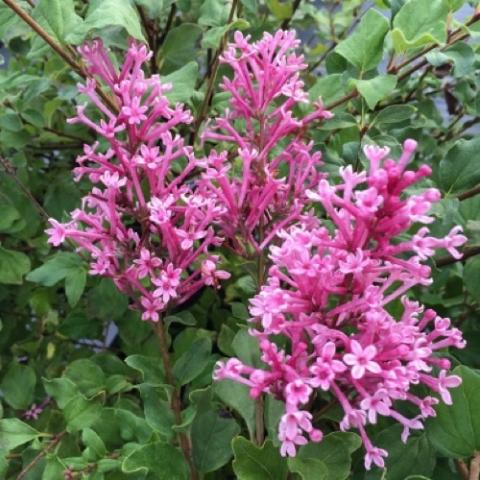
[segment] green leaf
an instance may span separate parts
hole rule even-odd
[[[154,386],[149,384],[141,384],[139,387],[144,406],[145,418],[150,427],[169,439],[172,437],[173,433],[172,428],[175,424],[175,420],[169,402],[165,387]]]
[[[0,232],[6,232],[8,233],[11,228],[16,224],[18,220],[21,220],[21,216],[19,211],[10,203],[2,200],[0,200],[0,208],[2,212],[0,219]]]
[[[36,377],[34,369],[30,366],[22,365],[16,362],[12,362],[8,368],[4,376],[0,385],[5,401],[12,407],[16,409],[27,409],[33,401],[35,385],[36,385]]]
[[[411,436],[405,445],[400,438],[403,428],[399,425],[395,425],[384,430],[374,438],[374,444],[380,447],[388,450],[389,454],[385,461],[386,469],[388,476],[388,480],[403,480],[410,475],[431,475],[435,466],[435,456],[433,448],[425,434]],[[373,470],[365,476],[365,480],[376,480],[382,478],[379,474]]]
[[[98,286],[89,291],[87,297],[87,310],[92,317],[98,318],[109,321],[116,320],[126,317],[125,313],[128,307],[128,297],[120,292],[116,287],[111,279],[104,278],[99,282]]]
[[[7,249],[0,246],[0,283],[18,285],[22,284],[23,280],[23,276],[29,272],[31,266],[29,257],[23,253]]]
[[[248,440],[242,437],[238,437],[233,440],[232,445],[235,458],[233,462],[233,469],[238,480],[282,480],[287,478],[288,472],[286,459],[280,456],[278,448],[274,446],[271,441],[266,441],[261,448],[258,447]]]
[[[23,129],[23,124],[18,114],[11,110],[2,111],[2,115],[0,117],[0,128],[7,130],[14,132],[18,132]]]
[[[436,408],[437,416],[429,420],[426,425],[426,430],[430,441],[442,455],[455,458],[468,458],[480,449],[480,405],[478,401],[480,393],[480,375],[475,371],[465,366],[459,366],[452,372],[462,378],[462,384],[458,387],[451,390],[453,405],[447,405],[440,403]]]
[[[50,396],[54,398],[56,402],[60,409],[63,409],[68,402],[76,396],[80,394],[77,387],[72,381],[65,377],[50,379],[43,379],[43,383],[46,391]]]
[[[439,178],[441,187],[446,193],[451,194],[463,191],[476,185],[480,180],[480,163],[477,158],[480,147],[480,138],[478,136],[470,140],[461,139],[451,148],[440,162],[439,169]]]
[[[298,474],[302,480],[329,480],[328,472],[328,468],[321,460],[309,458],[302,458],[298,456],[296,457],[288,459],[288,464],[290,471]]]
[[[476,256],[467,260],[464,269],[464,274],[463,278],[466,288],[471,295],[478,301],[480,301],[480,257]]]
[[[415,107],[408,105],[391,105],[381,110],[375,118],[374,121],[375,124],[390,124],[399,123],[404,121],[410,119],[415,112]]]
[[[63,41],[66,33],[71,32],[73,28],[78,28],[78,25],[83,23],[83,19],[76,14],[73,0],[40,0],[36,9],[43,17],[52,31],[59,40]]]
[[[432,66],[439,67],[448,63],[453,63],[454,67],[454,76],[460,78],[473,72],[475,65],[475,52],[471,46],[464,42],[458,42],[447,49],[442,51],[435,50],[427,54],[426,58]]]
[[[221,27],[227,23],[230,9],[229,3],[224,0],[204,0],[200,9],[200,16],[198,22],[200,25],[212,27]]]
[[[66,40],[71,43],[77,44],[82,42],[87,35],[93,30],[101,30],[110,27],[121,27],[133,38],[146,42],[142,32],[141,23],[137,11],[129,0],[103,0],[100,2],[96,2],[89,10],[84,22],[66,36]]]
[[[97,458],[102,458],[106,453],[106,449],[105,445],[103,441],[95,431],[90,428],[85,428],[82,432],[82,443],[96,453]]]
[[[170,30],[166,37],[160,53],[160,57],[162,66],[162,72],[169,73],[182,67],[192,61],[195,61],[197,56],[196,45],[202,33],[201,27],[195,24],[189,23],[183,23],[180,25]]]
[[[271,12],[273,13],[277,20],[283,20],[291,18],[293,11],[291,2],[281,2],[278,0],[267,0],[267,5]]]
[[[100,415],[101,411],[101,404],[95,399],[88,400],[83,395],[79,394],[66,403],[63,409],[65,420],[67,423],[67,431],[71,433],[76,432],[92,425]]]
[[[58,252],[40,267],[36,268],[27,275],[27,280],[46,286],[52,286],[62,280],[65,280],[65,290],[68,302],[71,306],[75,306],[83,293],[86,283],[86,270],[81,259],[76,254],[64,252]]]
[[[54,285],[71,273],[76,271],[82,267],[82,262],[78,255],[72,253],[62,252],[58,252],[51,258],[45,262],[42,266],[35,269],[28,274],[27,280],[46,286],[52,286]]]
[[[217,344],[220,351],[226,355],[234,357],[235,353],[232,347],[232,343],[235,335],[235,331],[223,322],[220,328],[220,332],[217,339]]]
[[[448,6],[444,0],[408,0],[396,15],[393,22],[394,27],[391,34],[394,47],[397,52],[403,52],[410,49],[433,43],[440,44],[446,42],[446,21],[449,9]]]
[[[188,480],[188,468],[182,454],[177,448],[163,442],[159,441],[157,442],[140,446],[131,452],[124,460],[122,464],[122,471],[127,474],[141,472],[150,472],[155,480]]]
[[[258,343],[258,340],[249,334],[247,328],[241,328],[236,334],[233,340],[232,345],[234,351],[236,356],[246,364],[251,366],[258,367],[261,365],[260,355],[260,351]]]
[[[298,452],[296,458],[310,466],[312,461],[319,461],[323,464],[319,471],[322,472],[326,468],[328,472],[327,478],[334,478],[337,480],[344,480],[348,478],[350,474],[351,462],[350,453],[355,449],[359,447],[359,440],[358,435],[355,441],[350,437],[344,437],[342,432],[328,434],[320,443],[311,443],[301,447]]]
[[[321,98],[327,104],[339,99],[347,93],[347,86],[345,82],[345,75],[337,73],[318,78],[315,83],[308,92],[309,94],[310,101],[314,102]]]
[[[170,74],[162,77],[162,83],[172,83],[172,90],[166,93],[167,98],[173,103],[180,102],[188,102],[191,98],[195,90],[195,87],[198,75],[198,65],[195,61],[191,61],[181,68]]]
[[[207,338],[199,338],[193,343],[189,349],[180,356],[173,366],[173,372],[179,384],[184,385],[190,382],[203,372],[209,362],[212,345],[211,340]]]
[[[192,446],[192,454],[194,462],[198,470],[202,473],[210,472],[218,469],[227,463],[233,454],[230,445],[231,440],[239,433],[240,429],[234,418],[224,418],[212,410],[208,410],[197,415],[192,424],[191,432]]]
[[[373,9],[369,9],[360,22],[353,33],[344,40],[336,47],[335,51],[363,72],[370,70],[378,65],[382,57],[384,38],[389,29],[388,20],[380,13]]]
[[[252,399],[249,393],[249,388],[245,385],[234,382],[231,380],[223,380],[214,383],[214,392],[222,401],[225,404],[239,413],[245,421],[247,425],[249,433],[252,437],[255,431],[255,403]]]
[[[40,436],[40,432],[39,432],[27,424],[16,418],[0,419],[0,450],[8,452],[21,445],[31,441]]]
[[[125,363],[130,367],[142,373],[143,382],[154,385],[161,385],[165,383],[165,378],[160,358],[154,357],[148,357],[140,355],[131,355],[125,359]]]
[[[81,393],[88,397],[92,397],[101,391],[105,389],[105,374],[99,366],[89,359],[80,359],[74,361],[67,366],[64,375],[75,384]]]
[[[76,305],[80,299],[85,289],[87,278],[87,274],[86,269],[82,268],[68,274],[65,279],[65,291],[68,303],[72,308]]]
[[[356,80],[355,83],[357,89],[365,100],[369,108],[373,110],[379,101],[387,97],[395,89],[397,82],[396,76],[392,75],[380,75],[368,80]]]

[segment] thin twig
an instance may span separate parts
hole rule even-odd
[[[18,177],[15,168],[10,161],[0,155],[0,164],[3,168],[6,173],[11,177],[22,192],[31,202],[34,207],[42,217],[46,219],[50,218],[50,217],[43,207],[38,201],[33,194],[23,183]]]
[[[435,261],[436,267],[441,268],[453,264],[457,262],[463,262],[469,258],[480,254],[480,246],[472,246],[466,247],[462,250],[462,257],[458,259],[454,258],[455,257],[449,256],[443,257]]]
[[[216,52],[212,65],[205,95],[204,100],[199,111],[190,140],[190,145],[194,144],[200,128],[205,119],[212,99],[216,77],[220,62],[220,56],[224,49],[228,38],[228,32],[226,32],[221,39],[220,46]],[[238,3],[238,0],[233,0],[228,19],[228,25],[232,22]]]
[[[288,29],[289,25],[295,14],[301,2],[301,0],[294,0],[292,7],[292,12],[290,16],[288,18],[284,19],[281,25],[281,29],[285,30]]]
[[[360,94],[355,90],[334,102],[326,106],[326,109],[330,110],[346,103]],[[410,68],[397,77],[399,82],[409,77],[413,73],[428,64],[428,60],[422,60],[422,61],[414,65]],[[440,49],[441,51],[456,43],[461,40],[466,38],[470,35],[466,33],[456,38],[453,38],[449,43]],[[465,25],[469,26],[479,21],[480,19],[480,12],[476,12],[475,14]],[[419,58],[418,54],[406,60],[402,65],[403,67],[408,65],[412,62]],[[433,48],[439,47],[436,44]],[[460,28],[457,30],[461,30],[461,26]],[[397,67],[397,70],[401,67]],[[431,49],[427,50],[430,51]]]
[[[466,199],[470,198],[480,193],[480,185],[477,185],[477,186],[463,192],[457,195],[456,194],[456,198],[462,201]]]
[[[461,476],[463,480],[469,480],[469,471],[468,467],[464,461],[465,460],[459,459],[455,459],[454,461],[457,471]]]
[[[173,23],[176,13],[176,7],[175,2],[173,2],[170,10],[166,25],[158,42],[158,46],[161,46],[165,40],[166,37]]]
[[[173,373],[168,346],[166,327],[163,321],[160,319],[158,323],[154,325],[154,330],[159,340],[160,350],[167,383],[172,387],[171,402],[171,407],[174,414],[176,426],[182,424],[182,411],[180,395]],[[199,480],[199,476],[193,464],[189,439],[184,432],[177,432],[177,436],[179,444],[189,468],[191,480]]]
[[[137,9],[142,23],[147,36],[148,40],[149,47],[152,52],[150,60],[150,69],[152,74],[158,73],[158,67],[156,59],[157,49],[157,36],[154,28],[151,24],[147,17],[143,8],[141,5],[137,5]]]
[[[63,431],[54,436],[47,446],[37,455],[33,459],[19,474],[16,480],[21,480],[25,478],[28,473],[36,464],[40,460],[53,448],[60,442],[62,438],[66,433],[66,431]]]
[[[470,463],[469,480],[480,480],[480,452],[476,452],[473,458]]]
[[[3,0],[4,3],[12,10],[42,38],[67,64],[83,78],[87,79],[89,76],[84,66],[73,57],[69,47],[65,48],[60,44],[27,12],[23,9],[13,0]],[[118,108],[113,100],[97,85],[96,89],[98,94],[113,111],[118,111]]]

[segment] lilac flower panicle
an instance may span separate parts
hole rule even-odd
[[[258,42],[250,42],[250,36],[245,37],[239,32],[235,33],[233,42],[227,46],[221,57],[221,61],[229,66],[234,74],[232,78],[224,78],[221,87],[230,94],[230,103],[224,114],[208,124],[202,134],[202,141],[225,145],[226,150],[219,153],[213,148],[203,164],[206,170],[203,176],[205,189],[225,208],[221,220],[222,231],[236,252],[243,255],[260,252],[269,244],[279,230],[292,224],[300,218],[307,198],[305,194],[307,188],[313,188],[322,176],[318,169],[321,164],[321,153],[313,150],[313,142],[307,139],[306,130],[313,122],[331,118],[332,114],[324,108],[321,102],[316,102],[312,112],[300,118],[295,117],[294,108],[301,104],[310,103],[299,74],[307,67],[302,56],[293,53],[300,43],[294,31],[278,31],[273,35],[266,32]],[[232,156],[241,159],[241,175],[232,174],[231,161]]]
[[[258,339],[264,368],[256,369],[235,359],[218,362],[215,376],[216,380],[232,379],[248,386],[253,398],[265,393],[284,400],[285,408],[278,431],[282,455],[294,456],[298,447],[310,441],[320,441],[323,435],[314,425],[308,408],[319,391],[329,392],[345,412],[339,428],[359,430],[366,451],[365,466],[369,470],[372,464],[383,467],[387,452],[374,446],[367,435],[366,426],[377,422],[379,416],[388,416],[403,425],[402,441],[406,441],[411,431],[421,429],[425,418],[436,415],[432,407],[440,401],[451,404],[450,389],[460,385],[460,377],[447,374],[451,362],[440,353],[448,347],[463,348],[465,344],[461,332],[431,310],[408,298],[408,291],[416,285],[431,285],[431,269],[421,262],[433,256],[438,249],[447,249],[454,258],[462,256],[457,249],[466,242],[460,227],[454,227],[444,239],[430,236],[428,227],[422,227],[413,235],[404,235],[416,223],[430,224],[434,219],[428,213],[431,205],[440,199],[439,191],[428,188],[419,194],[409,195],[406,189],[430,173],[430,168],[424,165],[417,170],[406,170],[416,146],[414,140],[406,140],[399,161],[389,158],[389,149],[369,146],[364,149],[370,165],[367,172],[355,172],[350,166],[340,169],[342,183],[334,186],[322,178],[317,187],[306,192],[312,202],[320,204],[335,228],[329,230],[319,221],[300,222],[278,233],[282,244],[270,246],[271,265],[266,283],[251,301],[250,309],[253,335]],[[417,409],[417,416],[406,418],[396,407],[397,400],[409,402]],[[386,307],[400,297],[404,314],[398,319],[393,318]],[[432,393],[422,398],[411,390],[414,385],[425,385]],[[280,334],[288,340],[288,349],[279,348],[273,341]]]
[[[228,278],[228,273],[217,269],[220,257],[209,253],[210,247],[221,245],[222,239],[215,234],[214,225],[221,220],[222,207],[187,179],[200,165],[190,147],[186,146],[182,137],[174,132],[174,128],[191,123],[192,115],[180,103],[172,107],[165,95],[172,85],[162,83],[158,75],[145,76],[141,66],[152,56],[145,47],[132,41],[120,70],[114,67],[101,41],[96,40],[79,48],[92,78],[78,89],[90,98],[91,103],[100,115],[99,121],[88,116],[86,105],[79,106],[75,117],[69,123],[82,123],[106,140],[108,147],[102,150],[98,142],[84,146],[84,154],[77,158],[78,165],[74,170],[76,181],[86,176],[92,185],[90,192],[83,198],[81,208],[72,212],[70,221],[62,224],[50,218],[49,242],[56,247],[68,239],[73,241],[81,252],[87,252],[90,257],[90,274],[110,277],[121,291],[132,296],[145,321],[159,322],[161,311],[184,302],[205,285],[218,286],[220,280]],[[98,79],[107,86],[118,109],[118,113],[113,112],[102,102],[95,90]],[[173,175],[172,166],[174,162],[182,162],[183,169],[179,175]]]

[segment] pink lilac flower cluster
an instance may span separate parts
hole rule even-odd
[[[28,420],[37,420],[51,400],[51,398],[50,397],[46,397],[40,404],[33,403],[28,409],[23,412],[22,417]]]
[[[307,199],[304,191],[318,183],[321,175],[317,170],[321,162],[321,153],[313,151],[313,142],[304,139],[307,127],[314,121],[331,118],[332,114],[324,109],[320,101],[315,103],[313,111],[298,119],[292,111],[303,103],[307,107],[309,100],[299,73],[306,68],[303,57],[295,54],[294,50],[300,43],[294,31],[280,31],[272,35],[266,32],[258,42],[251,42],[239,32],[235,33],[234,42],[228,45],[221,57],[222,62],[230,66],[233,72],[233,78],[223,78],[222,89],[231,95],[228,109],[204,129],[202,140],[224,145],[227,150],[219,153],[213,149],[203,163],[206,171],[203,175],[206,187],[225,209],[225,213],[222,217],[222,230],[237,253],[241,254],[261,252],[280,228],[285,228],[299,218]],[[232,158],[239,158],[237,172]]]
[[[357,174],[350,166],[340,169],[341,184],[333,185],[322,179],[316,189],[306,192],[309,198],[323,208],[330,221],[322,223],[313,218],[279,233],[282,244],[270,248],[271,266],[266,284],[252,300],[250,309],[253,325],[250,333],[258,338],[264,369],[254,368],[235,359],[219,363],[215,375],[216,379],[232,379],[247,385],[253,398],[265,392],[285,401],[285,411],[280,422],[278,435],[283,455],[295,456],[297,446],[322,439],[322,432],[314,426],[308,407],[323,392],[327,392],[337,400],[345,413],[339,427],[343,430],[357,428],[366,450],[365,465],[368,470],[373,463],[383,468],[387,452],[373,445],[366,432],[365,425],[376,423],[379,415],[388,416],[404,426],[402,438],[406,442],[411,429],[421,429],[423,420],[436,414],[433,406],[439,402],[437,395],[447,404],[452,404],[449,389],[460,385],[460,377],[446,374],[451,361],[441,356],[441,351],[449,347],[463,348],[465,344],[460,331],[450,326],[450,321],[407,297],[406,293],[416,285],[429,286],[431,269],[420,261],[433,256],[436,249],[447,249],[453,257],[460,258],[458,249],[466,240],[457,226],[444,238],[431,237],[425,225],[410,236],[406,232],[417,223],[430,224],[434,219],[427,214],[432,204],[440,200],[440,193],[432,187],[414,195],[405,193],[406,189],[430,173],[430,167],[423,165],[417,170],[406,170],[417,143],[407,139],[399,161],[389,158],[389,149],[369,146],[364,149],[369,162],[369,170]],[[419,414],[410,418],[401,413],[397,401],[410,402]],[[389,305],[400,298],[404,312],[398,320],[389,312]],[[421,384],[434,394],[421,397],[413,387]],[[279,335],[286,338],[288,347],[277,347]]]
[[[79,251],[88,253],[91,259],[90,274],[111,277],[119,289],[135,299],[137,308],[142,311],[142,319],[157,322],[162,311],[185,301],[205,285],[217,286],[220,279],[229,278],[229,273],[217,269],[219,257],[210,253],[208,248],[221,245],[222,239],[216,235],[213,227],[223,214],[222,207],[190,181],[189,177],[199,166],[191,147],[185,146],[183,138],[172,129],[192,122],[191,113],[180,104],[171,107],[165,93],[172,89],[170,84],[162,84],[158,75],[146,78],[141,67],[151,56],[146,47],[132,41],[120,70],[116,70],[100,40],[96,40],[79,48],[92,77],[78,89],[89,97],[97,111],[87,115],[87,105],[77,106],[77,115],[68,122],[84,124],[104,140],[84,147],[84,154],[77,159],[79,165],[74,171],[76,181],[86,176],[93,186],[82,202],[82,208],[73,211],[69,222],[63,224],[51,218],[51,227],[48,231],[50,243],[57,247],[68,238],[78,245]],[[96,94],[97,77],[108,87],[119,112],[112,111]]]

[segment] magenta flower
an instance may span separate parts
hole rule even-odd
[[[372,344],[364,348],[355,340],[350,341],[350,349],[351,353],[345,354],[343,358],[344,363],[352,367],[351,370],[352,377],[355,379],[360,379],[365,375],[367,371],[376,374],[381,373],[381,369],[378,363],[374,362],[373,360],[377,354],[377,349]]]
[[[313,122],[331,118],[332,114],[324,109],[320,102],[315,104],[311,112],[302,117],[297,117],[294,111],[298,105],[307,103],[308,96],[299,75],[306,67],[302,57],[294,53],[299,44],[295,31],[279,31],[272,35],[266,32],[261,40],[254,42],[237,31],[234,36],[234,42],[228,45],[220,59],[232,69],[233,79],[225,77],[221,87],[231,95],[229,107],[222,116],[207,124],[201,138],[205,142],[221,143],[230,153],[224,151],[220,153],[212,149],[203,163],[205,170],[203,176],[205,189],[224,207],[221,223],[221,227],[232,249],[246,257],[252,249],[258,254],[270,243],[280,229],[287,227],[300,218],[307,199],[305,192],[316,184],[322,175],[317,171],[321,161],[321,153],[313,151],[313,142],[304,139],[303,130]],[[241,176],[232,176],[229,165],[231,153],[239,159],[242,170]]]
[[[460,331],[434,312],[407,298],[406,294],[414,285],[430,285],[430,268],[420,263],[440,249],[457,248],[467,241],[457,226],[441,239],[430,236],[428,227],[421,227],[414,236],[407,232],[417,221],[428,225],[433,219],[428,212],[431,204],[439,199],[438,191],[430,189],[409,196],[406,189],[430,173],[430,168],[421,167],[415,171],[405,170],[416,145],[414,141],[406,141],[399,161],[388,158],[388,148],[366,147],[364,151],[370,162],[368,172],[356,173],[350,168],[341,169],[342,183],[334,185],[323,179],[306,195],[324,210],[332,225],[328,229],[313,217],[307,216],[290,228],[278,232],[279,245],[270,246],[271,267],[265,284],[251,302],[252,334],[258,339],[264,365],[262,370],[236,362],[235,372],[220,365],[216,373],[216,379],[229,378],[249,386],[252,395],[270,394],[283,399],[286,408],[278,432],[282,455],[295,455],[297,447],[311,440],[311,417],[303,414],[318,389],[329,393],[344,411],[340,426],[341,430],[357,429],[365,446],[365,467],[370,468],[372,464],[383,467],[387,452],[372,445],[366,430],[366,425],[376,423],[379,415],[388,416],[403,426],[402,438],[405,442],[411,430],[423,428],[422,420],[436,414],[433,406],[439,401],[431,395],[421,398],[412,392],[412,387],[420,384],[436,394],[447,404],[451,403],[450,389],[459,385],[460,378],[445,374],[451,363],[439,353],[447,347],[463,348],[465,344]],[[396,408],[396,400],[409,401],[419,412],[412,418],[404,417]],[[389,303],[401,298],[404,314],[394,319],[388,309]],[[283,337],[286,348],[277,347],[278,336]]]
[[[71,213],[72,221],[63,225],[51,218],[48,232],[50,244],[58,246],[68,238],[78,245],[78,250],[91,255],[90,274],[111,277],[119,289],[133,298],[133,308],[140,310],[143,320],[158,322],[161,312],[184,302],[205,285],[218,285],[218,281],[228,277],[220,270],[215,270],[220,256],[209,254],[209,248],[221,245],[222,239],[214,234],[213,226],[219,223],[223,211],[211,194],[188,177],[201,166],[175,129],[192,121],[191,113],[179,104],[171,107],[165,94],[172,86],[162,83],[157,74],[147,79],[141,68],[151,55],[145,47],[132,42],[120,70],[116,70],[100,40],[96,40],[79,48],[92,77],[78,89],[89,97],[100,118],[97,122],[92,120],[86,106],[77,106],[77,114],[69,123],[82,123],[105,140],[101,149],[100,142],[84,146],[84,154],[77,159],[78,167],[73,171],[77,182],[86,177],[93,186],[82,202],[82,208]],[[120,113],[114,113],[99,98],[95,90],[97,79],[106,85]],[[183,171],[175,175],[171,166],[178,161],[182,161]],[[207,259],[209,263],[208,276],[204,264]]]

